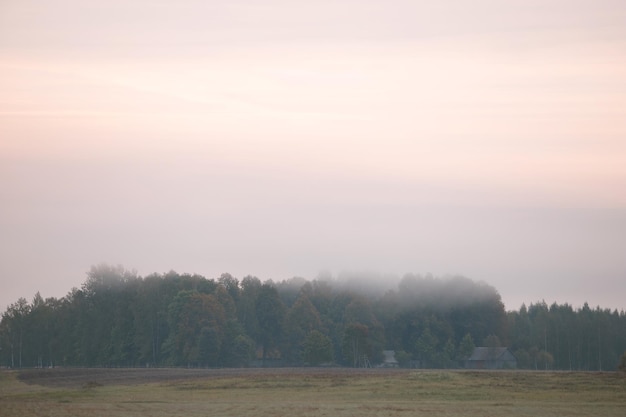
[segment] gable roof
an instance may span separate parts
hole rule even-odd
[[[471,355],[467,360],[474,361],[504,360],[515,360],[515,358],[507,347],[476,347]]]

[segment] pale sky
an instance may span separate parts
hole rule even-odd
[[[222,272],[278,280],[299,276],[312,280],[322,271],[374,271],[381,274],[430,273],[436,275],[459,274],[491,284],[499,291],[508,310],[539,300],[626,310],[626,3],[622,0],[574,0],[314,1],[168,1],[0,0],[0,310],[23,296],[61,297],[82,284],[90,267],[101,262],[124,265],[142,275],[173,270],[217,278]]]

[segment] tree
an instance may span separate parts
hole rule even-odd
[[[114,266],[106,264],[101,264],[97,266],[92,266],[90,270],[87,274],[87,279],[83,285],[83,290],[87,295],[91,295],[100,291],[122,288],[126,282],[137,279],[136,272],[127,270],[121,265]]]
[[[219,347],[222,341],[225,318],[224,310],[222,306],[213,295],[199,293],[194,290],[190,291],[184,290],[177,295],[170,305],[169,318],[171,331],[167,344],[168,350],[173,363],[179,365],[198,365],[212,358],[215,351],[219,351]]]
[[[301,290],[306,281],[303,277],[293,277],[288,280],[284,280],[281,282],[276,284],[275,286],[284,304],[288,307],[292,305],[301,294]]]
[[[362,289],[333,286],[333,281],[320,279],[308,282],[299,277],[274,285],[249,275],[240,282],[225,273],[216,282],[195,274],[179,274],[173,271],[141,278],[121,267],[103,264],[92,267],[81,289],[74,288],[62,299],[44,298],[37,293],[30,304],[23,298],[12,304],[0,316],[0,365],[8,367],[45,366],[141,366],[162,364],[196,366],[248,366],[257,348],[262,347],[266,358],[273,355],[290,364],[317,363],[328,358],[328,347],[334,359],[352,367],[362,365],[364,357],[375,364],[381,356],[383,348],[394,349],[398,360],[406,365],[410,359],[421,359],[425,367],[451,367],[453,360],[465,360],[474,352],[474,339],[491,348],[505,344],[515,353],[520,369],[601,370],[611,366],[626,367],[626,312],[591,307],[586,303],[580,308],[542,302],[523,306],[517,311],[504,312],[498,292],[491,287],[458,277],[441,279],[407,275],[398,286],[398,290],[380,294],[366,294]]]
[[[482,345],[488,348],[488,360],[493,361],[494,361],[498,358],[496,358],[497,352],[497,348],[501,346],[500,339],[495,335],[491,334],[485,338]]]
[[[417,342],[416,351],[421,364],[420,367],[432,367],[437,352],[438,340],[431,332],[429,327],[426,327],[420,336]]]
[[[246,334],[253,338],[257,337],[259,330],[256,312],[256,303],[260,289],[263,284],[257,277],[247,276],[241,280],[241,289],[239,298],[236,302],[237,317],[240,323],[242,324]]]
[[[134,341],[138,355],[138,361],[143,364],[158,365],[162,360],[162,345],[168,334],[168,305],[177,292],[172,282],[157,274],[154,274],[144,278],[138,288],[136,302],[131,308],[134,315]]]
[[[543,350],[533,349],[535,364],[535,369],[543,369],[547,370],[551,368],[554,361],[553,355],[547,351]]]
[[[233,299],[230,292],[222,285],[218,285],[214,291],[214,295],[219,303],[223,306],[225,313],[228,317],[236,317],[236,307]]]
[[[344,320],[348,323],[359,323],[370,326],[377,322],[376,317],[374,316],[370,302],[366,299],[362,297],[354,297],[352,301],[345,307],[344,316]]]
[[[358,367],[362,362],[363,357],[366,356],[369,350],[368,335],[368,327],[359,323],[354,323],[349,325],[345,328],[342,343],[342,350],[345,360],[354,367]]]
[[[321,321],[319,313],[305,294],[301,294],[286,314],[284,343],[285,349],[283,353],[285,357],[293,362],[301,362],[303,353],[305,339],[312,331],[321,329]]]
[[[136,286],[138,279],[134,272],[125,270],[122,266],[111,266],[104,263],[91,268],[83,285],[79,301],[80,316],[77,325],[81,336],[78,345],[78,351],[82,365],[90,366],[133,365],[136,356],[133,331],[134,327],[131,307],[136,302]]]
[[[468,332],[463,338],[460,343],[458,351],[458,360],[464,361],[468,359],[473,353],[475,349],[475,345],[473,341],[472,337]]]
[[[10,349],[10,365],[13,369],[17,365],[20,369],[23,364],[23,354],[24,342],[26,331],[26,321],[31,308],[25,298],[19,298],[17,302],[10,305],[2,316],[2,322],[6,330],[6,336],[8,340],[8,344]]]
[[[385,331],[383,326],[377,319],[373,311],[370,300],[364,297],[354,293],[346,292],[344,295],[344,300],[347,304],[344,309],[343,316],[344,322],[348,324],[356,323],[367,327],[367,350],[362,353],[367,356],[368,361],[375,363],[382,361],[382,352],[385,346]]]
[[[530,355],[528,351],[526,349],[520,348],[520,349],[515,350],[514,355],[517,361],[517,367],[520,369],[529,369],[533,367],[533,360]]]
[[[620,361],[618,366],[618,370],[619,370],[622,372],[626,372],[626,352],[625,350],[620,359]]]
[[[40,368],[44,366],[44,363],[48,364],[52,363],[51,358],[50,344],[53,337],[52,328],[53,317],[54,299],[44,300],[41,296],[39,292],[37,292],[32,302],[27,318],[26,326],[29,330],[27,337],[28,352],[30,361],[29,365],[33,365]]]
[[[321,327],[321,322],[320,315],[316,308],[310,301],[306,295],[300,295],[298,298],[289,310],[286,316],[288,327],[295,329],[300,329],[308,333],[314,330],[319,330]]]
[[[228,367],[247,367],[255,352],[255,344],[253,340],[245,334],[245,330],[236,318],[230,318],[225,325],[221,353],[221,365]]]
[[[258,321],[259,331],[258,339],[262,347],[262,356],[264,365],[271,349],[277,346],[281,339],[285,314],[285,308],[275,287],[267,283],[260,287],[256,304],[256,316]]]
[[[444,346],[441,358],[441,365],[444,369],[453,366],[453,362],[456,356],[456,349],[453,339],[449,338]]]
[[[233,359],[233,365],[237,367],[243,367],[247,366],[249,362],[253,357],[255,349],[254,348],[254,341],[248,337],[244,335],[240,335],[235,338],[233,345],[232,355]]]
[[[228,273],[223,273],[220,277],[218,281],[227,291],[230,295],[233,301],[235,302],[238,300],[240,291],[239,285],[239,281],[230,274]]]
[[[315,366],[324,363],[331,362],[333,359],[333,347],[330,338],[315,329],[309,333],[304,342],[304,361],[310,365]]]
[[[398,362],[399,366],[405,368],[410,366],[411,358],[412,360],[412,355],[403,350],[400,350],[395,352],[395,357]]]
[[[199,363],[212,367],[218,366],[222,340],[222,336],[216,327],[205,326],[201,329],[198,343],[199,357]]]

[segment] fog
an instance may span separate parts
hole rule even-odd
[[[82,283],[90,267],[99,263],[120,264],[143,275],[173,270],[216,278],[226,271],[239,278],[249,274],[277,281],[299,276],[314,280],[321,272],[378,288],[407,275],[462,276],[491,285],[499,292],[508,310],[540,300],[623,309],[626,290],[626,88],[626,7],[624,2],[441,2],[433,5],[410,2],[320,2],[308,5],[279,2],[111,2],[101,5],[69,0],[38,2],[9,0],[0,6],[0,310],[20,297],[61,296]]]

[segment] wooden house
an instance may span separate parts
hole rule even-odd
[[[465,362],[465,368],[470,369],[517,369],[517,360],[507,347],[476,347],[473,353]]]

